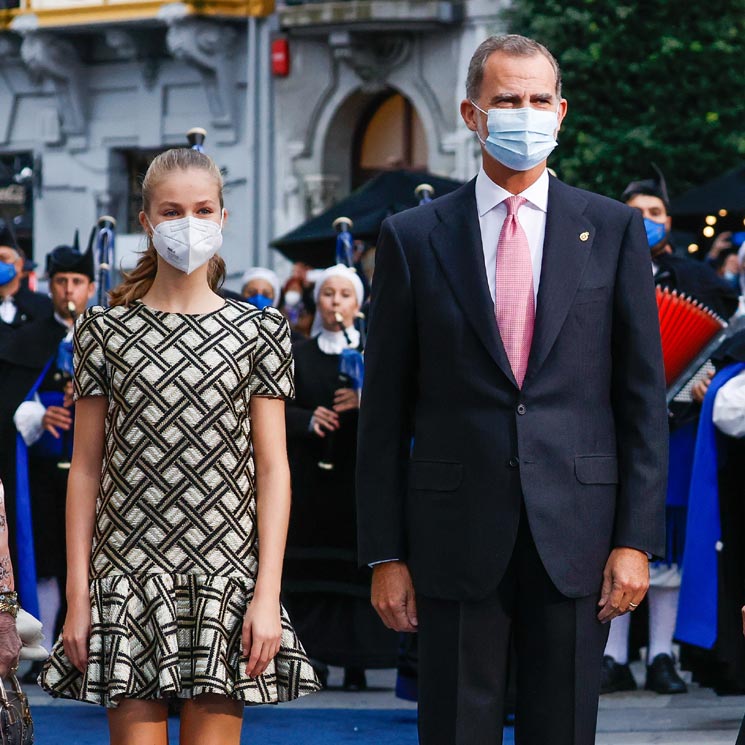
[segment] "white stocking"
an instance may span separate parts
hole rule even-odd
[[[61,596],[59,584],[57,578],[52,577],[50,578],[42,578],[37,581],[37,588],[40,612],[40,617],[43,627],[44,640],[43,645],[50,651],[55,639],[54,634],[56,621],[61,605]]]
[[[628,613],[615,618],[611,621],[611,625],[609,635],[604,654],[611,657],[619,664],[628,664],[628,652],[630,621],[630,614]]]
[[[649,643],[648,662],[651,663],[658,654],[666,654],[672,656],[672,642],[675,629],[677,615],[679,588],[675,587],[650,587],[647,595],[649,604]]]

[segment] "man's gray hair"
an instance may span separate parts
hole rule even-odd
[[[556,97],[561,98],[561,72],[558,62],[546,47],[533,39],[515,34],[490,37],[480,44],[474,53],[470,61],[466,81],[466,95],[468,99],[474,101],[478,100],[486,63],[489,57],[496,52],[501,52],[509,56],[522,57],[534,56],[540,54],[547,58],[554,69],[556,80]]]

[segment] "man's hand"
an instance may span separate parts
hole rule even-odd
[[[15,618],[9,613],[4,612],[0,614],[0,678],[6,678],[9,672],[17,667],[22,644],[17,632]]]
[[[714,371],[709,371],[708,376],[691,387],[691,395],[693,400],[698,403],[702,404],[712,379],[714,375]]]
[[[359,409],[360,399],[358,392],[350,388],[340,388],[335,391],[333,409],[337,414],[352,410]]]
[[[322,438],[326,436],[327,431],[331,432],[339,429],[339,419],[338,414],[334,411],[325,407],[319,406],[314,411],[311,420],[311,426],[316,435]]]
[[[732,231],[724,231],[716,236],[707,254],[707,258],[714,259],[718,258],[722,252],[733,248],[732,239]]]
[[[414,587],[407,565],[400,561],[391,561],[373,566],[373,573],[371,595],[371,601],[373,606],[385,625],[389,628],[400,632],[417,632],[418,622]]]
[[[641,603],[649,587],[649,564],[647,556],[644,552],[630,548],[622,547],[613,549],[606,563],[603,575],[603,582],[600,599],[598,605],[601,609],[598,615],[598,620],[604,623],[633,609]]]
[[[65,408],[72,408],[74,405],[74,392],[73,385],[72,381],[68,381],[65,385],[64,391],[63,406]]]
[[[59,430],[68,431],[72,425],[72,419],[70,413],[66,408],[53,406],[47,408],[42,420],[42,426],[56,438],[59,439],[60,435]]]

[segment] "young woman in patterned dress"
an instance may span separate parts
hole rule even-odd
[[[135,269],[111,295],[111,308],[90,308],[78,322],[75,335],[76,439],[67,496],[68,610],[63,632],[43,670],[41,684],[49,693],[108,706],[111,744],[167,745],[167,702],[175,697],[185,700],[181,714],[180,745],[238,744],[244,705],[285,701],[318,689],[316,677],[278,599],[290,504],[290,483],[285,441],[284,398],[294,394],[288,327],[279,312],[221,298],[216,292],[225,270],[218,256],[225,216],[220,172],[207,155],[181,148],[157,156],[144,178],[141,222],[149,244]]]

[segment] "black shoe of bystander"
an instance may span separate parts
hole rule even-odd
[[[685,683],[677,673],[674,662],[671,656],[663,653],[655,656],[651,664],[647,666],[647,675],[645,689],[653,691],[660,694],[675,694],[687,692],[687,687]]]
[[[602,662],[601,683],[600,693],[602,694],[625,691],[632,691],[637,689],[637,685],[634,679],[628,664],[620,664],[615,661],[613,657],[605,655]]]
[[[362,691],[367,688],[367,684],[365,672],[364,668],[354,667],[345,667],[344,672],[343,689],[347,691]]]

